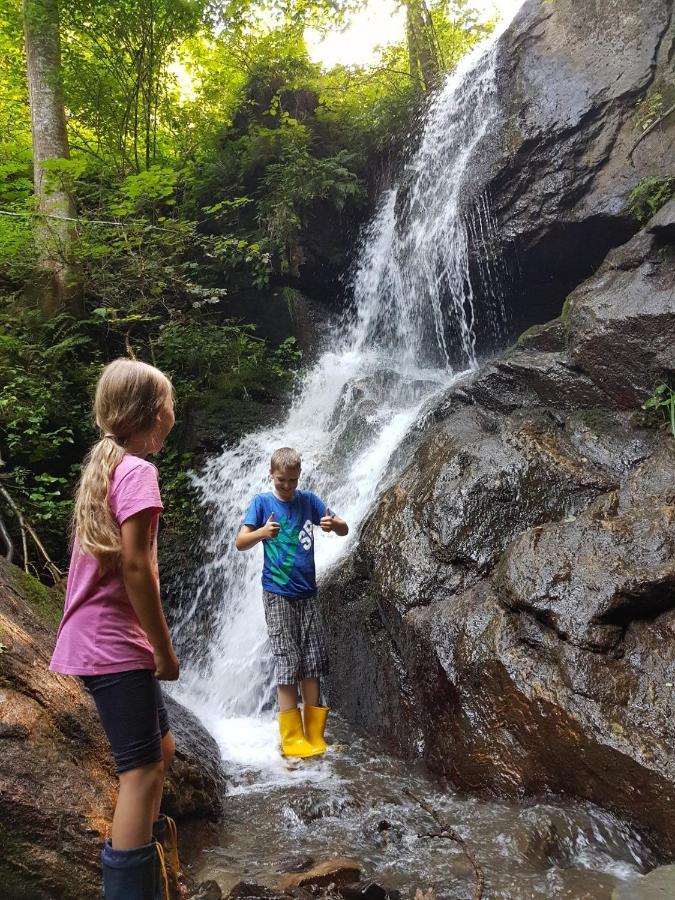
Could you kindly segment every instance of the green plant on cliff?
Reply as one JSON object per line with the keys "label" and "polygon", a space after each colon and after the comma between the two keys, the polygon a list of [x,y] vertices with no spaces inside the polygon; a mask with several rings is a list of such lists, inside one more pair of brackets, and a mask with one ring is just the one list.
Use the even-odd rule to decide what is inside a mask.
{"label": "green plant on cliff", "polygon": [[665,383],[661,383],[655,387],[651,395],[646,402],[642,405],[642,409],[649,412],[660,413],[669,424],[672,435],[675,437],[675,390]]}
{"label": "green plant on cliff", "polygon": [[659,210],[675,193],[675,178],[661,178],[652,177],[641,180],[635,187],[629,196],[628,207],[631,214],[641,226],[656,214]]}
{"label": "green plant on cliff", "polygon": [[664,103],[663,96],[660,91],[652,90],[645,97],[638,99],[635,105],[635,109],[634,126],[636,131],[643,132],[652,126],[662,114],[664,110]]}

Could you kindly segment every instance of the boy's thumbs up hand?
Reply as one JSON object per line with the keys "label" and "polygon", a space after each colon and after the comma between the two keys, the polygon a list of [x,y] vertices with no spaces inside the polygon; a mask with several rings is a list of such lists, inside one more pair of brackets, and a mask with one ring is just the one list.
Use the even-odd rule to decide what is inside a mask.
{"label": "boy's thumbs up hand", "polygon": [[263,539],[274,539],[278,535],[280,528],[279,523],[274,521],[274,514],[272,511],[265,524],[262,528],[263,535]]}
{"label": "boy's thumbs up hand", "polygon": [[326,506],[326,514],[322,517],[320,521],[320,525],[321,529],[325,532],[333,532],[333,514],[330,509]]}

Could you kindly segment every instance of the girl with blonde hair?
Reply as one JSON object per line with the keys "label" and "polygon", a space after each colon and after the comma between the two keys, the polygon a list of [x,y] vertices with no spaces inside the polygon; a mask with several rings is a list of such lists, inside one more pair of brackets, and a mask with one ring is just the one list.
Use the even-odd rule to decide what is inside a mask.
{"label": "girl with blonde hair", "polygon": [[105,367],[97,385],[93,410],[101,436],[86,458],[76,496],[73,520],[73,543],[63,615],[50,668],[58,673],[79,676],[93,697],[113,752],[119,779],[119,793],[112,824],[111,839],[106,841],[101,854],[105,900],[154,900],[168,893],[167,863],[176,878],[177,856],[167,862],[162,848],[176,832],[172,822],[159,813],[165,772],[176,750],[159,681],[178,679],[179,666],[160,601],[156,538],[161,502],[156,468],[146,457],[159,451],[174,424],[173,391],[168,377],[147,363],[119,358]]}

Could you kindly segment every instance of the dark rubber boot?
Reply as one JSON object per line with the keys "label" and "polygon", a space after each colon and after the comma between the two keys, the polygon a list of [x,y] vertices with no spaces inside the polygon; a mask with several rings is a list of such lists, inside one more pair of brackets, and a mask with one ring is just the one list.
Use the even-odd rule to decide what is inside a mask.
{"label": "dark rubber boot", "polygon": [[154,840],[146,845],[128,850],[114,850],[111,843],[108,839],[104,844],[101,856],[103,870],[104,900],[164,900],[165,895],[160,874],[160,864],[157,845]]}

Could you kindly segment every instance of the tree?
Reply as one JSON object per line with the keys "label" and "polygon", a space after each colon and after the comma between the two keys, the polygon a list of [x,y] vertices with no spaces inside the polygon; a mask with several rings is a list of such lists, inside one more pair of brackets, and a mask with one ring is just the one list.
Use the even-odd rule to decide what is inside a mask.
{"label": "tree", "polygon": [[72,220],[75,212],[73,201],[67,189],[49,170],[49,162],[53,160],[68,160],[69,152],[62,84],[58,0],[23,0],[23,16],[33,151],[34,187],[38,205],[38,218],[36,234],[41,266],[47,278],[47,284],[42,306],[47,315],[53,313],[65,304],[69,291],[69,279],[67,256]]}
{"label": "tree", "polygon": [[441,68],[437,42],[431,13],[424,0],[406,0],[406,26],[410,73],[412,79],[418,89],[428,92],[436,86]]}
{"label": "tree", "polygon": [[118,0],[114,3],[91,0],[76,0],[63,9],[64,43],[64,70],[65,88],[71,119],[69,124],[72,148],[81,150],[104,166],[113,165],[119,175],[136,174],[160,162],[165,155],[172,156],[161,146],[162,132],[173,113],[169,96],[173,79],[170,68],[178,48],[197,33],[204,23],[207,13],[204,0]]}

